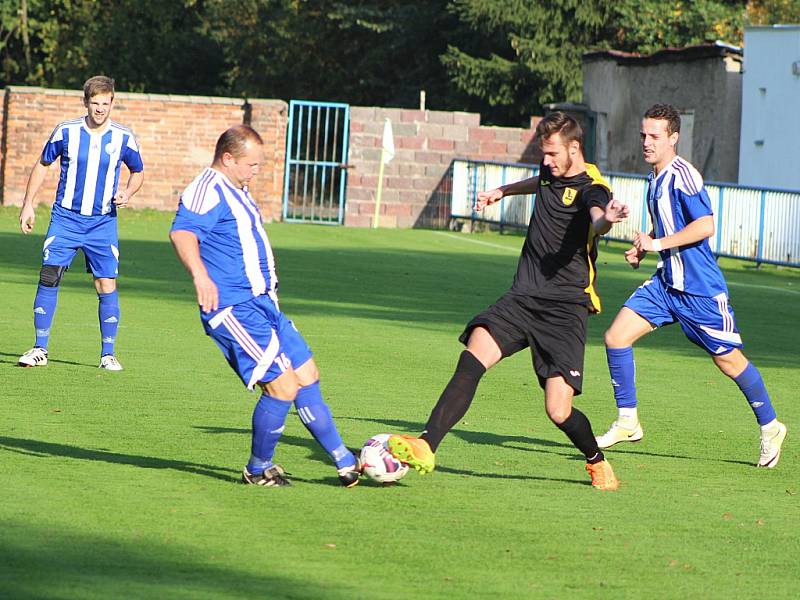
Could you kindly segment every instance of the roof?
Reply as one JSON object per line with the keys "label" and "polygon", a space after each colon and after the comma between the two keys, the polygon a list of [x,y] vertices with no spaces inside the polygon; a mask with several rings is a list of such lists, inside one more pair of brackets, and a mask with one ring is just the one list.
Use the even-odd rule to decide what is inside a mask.
{"label": "roof", "polygon": [[583,61],[615,60],[617,64],[636,65],[645,65],[669,62],[681,62],[714,58],[732,58],[736,60],[741,60],[743,53],[742,48],[719,41],[707,43],[681,48],[665,48],[648,55],[627,52],[616,50],[602,50],[583,53]]}

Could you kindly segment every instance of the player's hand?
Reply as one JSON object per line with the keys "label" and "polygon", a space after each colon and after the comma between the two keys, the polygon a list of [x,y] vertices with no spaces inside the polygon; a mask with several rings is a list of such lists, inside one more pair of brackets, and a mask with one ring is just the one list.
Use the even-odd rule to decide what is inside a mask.
{"label": "player's hand", "polygon": [[113,200],[115,205],[120,208],[124,207],[128,204],[129,198],[128,194],[124,191],[118,191]]}
{"label": "player's hand", "polygon": [[633,242],[634,247],[640,252],[645,252],[654,250],[653,243],[653,238],[643,232],[640,231],[635,234]]}
{"label": "player's hand", "polygon": [[633,269],[638,269],[640,265],[641,260],[646,253],[644,252],[640,252],[634,247],[632,247],[624,253],[625,259],[628,263]]}
{"label": "player's hand", "polygon": [[19,222],[21,230],[24,234],[30,233],[33,229],[35,221],[35,212],[33,206],[28,204],[23,204],[19,217]]}
{"label": "player's hand", "polygon": [[207,313],[218,309],[219,305],[219,297],[218,290],[212,279],[205,274],[194,277],[193,281],[197,295],[197,301],[203,312]]}
{"label": "player's hand", "polygon": [[617,223],[627,218],[629,214],[629,208],[626,204],[619,202],[612,198],[606,206],[604,216],[606,221],[610,223]]}
{"label": "player's hand", "polygon": [[475,203],[473,207],[474,211],[480,211],[484,208],[498,201],[503,198],[503,191],[499,188],[495,188],[495,189],[479,192]]}

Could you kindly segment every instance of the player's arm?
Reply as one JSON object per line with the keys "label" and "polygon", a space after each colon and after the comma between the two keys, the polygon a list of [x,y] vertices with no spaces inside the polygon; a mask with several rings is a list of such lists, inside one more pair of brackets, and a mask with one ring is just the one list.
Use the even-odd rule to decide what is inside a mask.
{"label": "player's arm", "polygon": [[32,231],[35,220],[34,202],[43,183],[46,176],[49,165],[44,163],[39,158],[34,165],[27,182],[26,191],[19,217],[20,228],[23,233],[27,234]]}
{"label": "player's arm", "polygon": [[197,293],[197,301],[203,311],[207,313],[219,308],[219,295],[216,285],[210,277],[201,258],[198,238],[194,233],[184,230],[172,230],[169,235],[179,259],[191,276]]}
{"label": "player's arm", "polygon": [[527,179],[512,183],[503,185],[493,189],[479,192],[474,206],[474,210],[479,211],[507,196],[516,195],[525,195],[535,193],[537,189],[539,181],[539,176],[535,176]]}
{"label": "player's arm", "polygon": [[143,183],[144,176],[143,171],[139,171],[135,172],[131,172],[124,190],[118,190],[118,191],[114,198],[114,203],[121,208],[126,206],[130,200],[140,189]]}
{"label": "player's arm", "polygon": [[593,185],[582,191],[582,200],[588,208],[591,220],[596,234],[603,235],[610,231],[613,225],[627,218],[630,209],[627,205],[616,200],[612,197],[609,189],[601,185]]}
{"label": "player's arm", "polygon": [[714,234],[715,229],[712,215],[705,215],[694,220],[689,223],[682,229],[674,234],[654,239],[653,237],[642,232],[636,232],[634,240],[634,247],[639,251],[656,251],[667,250],[672,248],[690,245],[708,238]]}

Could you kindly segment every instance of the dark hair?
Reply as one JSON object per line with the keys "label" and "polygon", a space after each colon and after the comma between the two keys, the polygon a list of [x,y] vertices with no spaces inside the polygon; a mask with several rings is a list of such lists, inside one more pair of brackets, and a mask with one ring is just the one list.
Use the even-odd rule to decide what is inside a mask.
{"label": "dark hair", "polygon": [[240,124],[231,127],[221,134],[217,141],[214,156],[214,162],[221,160],[223,154],[228,153],[237,159],[245,153],[245,146],[248,141],[252,141],[259,145],[263,145],[263,141],[260,135],[253,128],[248,125]]}
{"label": "dark hair", "polygon": [[100,75],[89,78],[84,84],[83,88],[84,96],[84,100],[88,103],[91,98],[99,94],[111,93],[113,100],[114,92],[114,80],[106,76]]}
{"label": "dark hair", "polygon": [[680,132],[680,124],[681,126],[680,114],[676,108],[669,104],[655,104],[644,113],[644,118],[648,119],[663,120],[667,121],[667,131],[670,135],[676,132]]}
{"label": "dark hair", "polygon": [[557,133],[560,135],[565,145],[576,140],[583,149],[583,132],[581,126],[574,118],[563,112],[558,111],[549,114],[540,121],[536,127],[535,136],[540,146],[543,140]]}

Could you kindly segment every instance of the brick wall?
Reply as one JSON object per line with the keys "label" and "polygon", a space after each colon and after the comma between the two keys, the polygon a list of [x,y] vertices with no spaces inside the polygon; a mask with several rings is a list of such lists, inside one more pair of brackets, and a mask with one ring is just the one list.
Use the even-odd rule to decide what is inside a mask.
{"label": "brick wall", "polygon": [[[357,107],[351,107],[349,164],[345,219],[345,225],[364,227],[372,226],[377,188],[383,128],[386,117],[392,120],[396,155],[385,168],[380,221],[382,227],[446,226],[449,213],[449,165],[454,158],[530,163],[539,160],[532,142],[533,129],[480,126],[480,116],[473,113]],[[284,171],[288,105],[282,101],[188,96],[117,93],[111,118],[133,129],[141,146],[145,167],[145,185],[133,200],[133,206],[174,211],[181,191],[212,158],[214,143],[221,132],[235,123],[250,122],[265,140],[265,165],[250,188],[267,220],[280,220]],[[21,205],[28,176],[49,134],[58,122],[85,114],[81,92],[16,86],[6,88],[0,126],[0,204]],[[37,201],[51,204],[58,179],[58,166],[52,165]],[[129,176],[123,165],[121,182]]]}
{"label": "brick wall", "polygon": [[[268,219],[280,215],[281,189],[284,158],[286,103],[281,101],[254,101],[247,108],[242,99],[148,94],[116,93],[112,119],[132,129],[140,145],[145,166],[145,183],[132,202],[133,206],[169,210],[175,210],[181,192],[200,170],[211,163],[215,141],[223,130],[248,118],[265,139],[265,166],[262,173],[254,180],[251,191]],[[80,91],[17,87],[10,87],[5,89],[5,104],[2,146],[2,204],[21,206],[29,173],[50,133],[58,122],[85,114]],[[52,203],[58,179],[59,167],[55,164],[50,167],[46,181],[37,198],[37,202]],[[123,164],[120,176],[121,183],[127,180],[128,173]]]}
{"label": "brick wall", "polygon": [[446,226],[439,217],[448,211],[440,203],[447,200],[446,190],[449,184],[448,167],[454,158],[532,163],[538,160],[537,150],[531,142],[535,128],[528,129],[480,126],[480,115],[472,113],[363,107],[351,107],[350,147],[345,225],[371,227],[374,216],[384,123],[386,118],[391,119],[396,156],[385,168],[379,220],[380,227]]}

